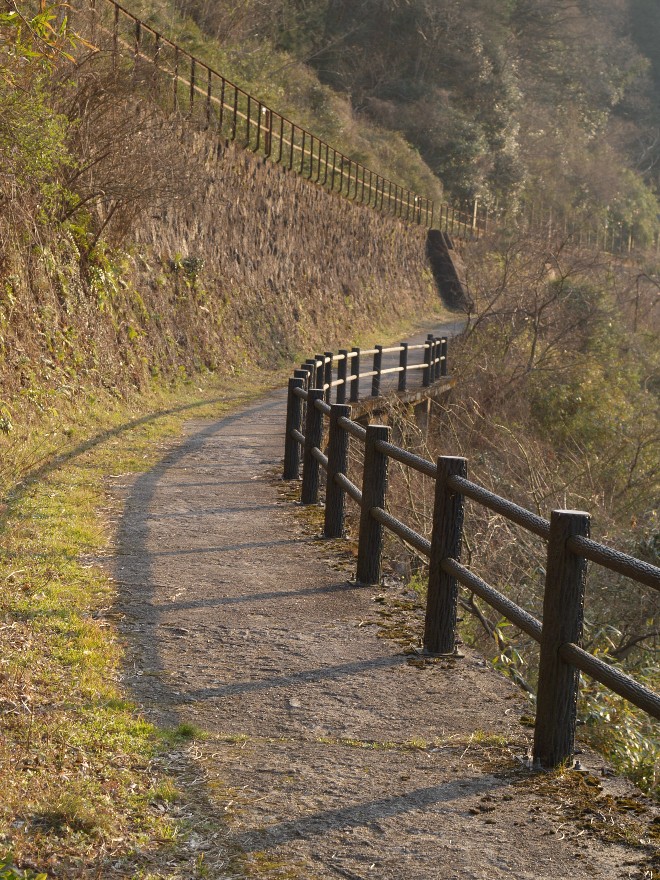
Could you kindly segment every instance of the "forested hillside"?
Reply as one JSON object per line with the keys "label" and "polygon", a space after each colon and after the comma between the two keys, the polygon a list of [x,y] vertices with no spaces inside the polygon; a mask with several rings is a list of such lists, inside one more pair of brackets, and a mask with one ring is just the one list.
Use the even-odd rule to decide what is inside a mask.
{"label": "forested hillside", "polygon": [[[650,240],[658,220],[657,188],[660,177],[660,9],[654,0],[433,0],[218,0],[180,0],[181,7],[226,48],[228,65],[249,78],[256,92],[294,72],[306,80],[312,67],[321,81],[348,100],[355,119],[403,134],[442,183],[448,197],[455,201],[479,199],[493,209],[517,209],[522,199],[535,209],[634,224],[636,241]],[[324,113],[324,93],[318,92],[319,112]]]}

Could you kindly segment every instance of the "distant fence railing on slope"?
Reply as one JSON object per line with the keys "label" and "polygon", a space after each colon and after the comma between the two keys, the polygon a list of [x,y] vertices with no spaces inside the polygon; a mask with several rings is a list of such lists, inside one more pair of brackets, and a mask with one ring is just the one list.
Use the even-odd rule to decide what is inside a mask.
{"label": "distant fence railing on slope", "polygon": [[72,7],[69,14],[69,26],[100,51],[109,53],[114,69],[129,72],[138,78],[147,71],[153,84],[158,80],[160,99],[171,108],[205,128],[293,171],[314,183],[351,201],[428,228],[435,226],[458,238],[469,239],[479,238],[488,228],[488,214],[476,203],[469,212],[444,203],[440,204],[370,169],[278,112],[225,77],[130,12],[114,0],[86,0]]}
{"label": "distant fence railing on slope", "polygon": [[[285,448],[284,479],[297,479],[303,462],[301,503],[318,503],[321,468],[326,474],[324,535],[329,538],[345,537],[345,498],[353,499],[360,511],[356,581],[367,584],[380,582],[385,528],[429,559],[429,577],[423,643],[431,654],[451,654],[455,651],[458,590],[459,584],[470,590],[540,644],[540,655],[533,757],[536,764],[547,768],[559,766],[574,754],[579,672],[585,673],[654,717],[660,720],[660,695],[581,647],[586,570],[588,560],[660,592],[660,568],[601,544],[589,538],[590,514],[581,511],[555,510],[549,521],[467,479],[467,459],[444,455],[434,463],[390,443],[390,427],[379,425],[362,426],[351,419],[351,407],[345,403],[348,383],[355,381],[354,367],[348,377],[346,366],[335,383],[327,371],[333,355],[312,358],[289,380]],[[461,564],[465,497],[548,542],[542,623]],[[434,480],[435,492],[432,533],[430,541],[387,512],[388,461],[392,459]],[[365,444],[361,490],[348,477],[350,437]],[[438,361],[430,340],[425,351],[425,384],[437,378]],[[330,388],[343,389],[334,405],[329,403]],[[441,348],[443,376],[447,373],[447,345]],[[337,363],[346,365],[349,353],[343,350]],[[330,419],[326,449],[324,417]],[[359,399],[352,385],[351,401]]]}
{"label": "distant fence railing on slope", "polygon": [[[561,239],[571,247],[595,249],[617,256],[625,256],[636,249],[634,227],[614,220],[594,222],[588,216],[561,214],[529,204],[511,217],[486,207],[477,197],[471,205],[461,207],[435,201],[391,180],[340,151],[321,138],[286,117],[228,79],[113,0],[75,0],[69,10],[69,26],[100,51],[110,54],[114,68],[129,73],[137,80],[144,76],[154,88],[159,83],[159,99],[165,106],[224,138],[241,144],[246,148],[353,202],[428,228],[438,228],[461,240],[474,240],[493,230],[519,230],[548,238],[549,244]],[[660,233],[656,233],[654,247],[660,254]]]}

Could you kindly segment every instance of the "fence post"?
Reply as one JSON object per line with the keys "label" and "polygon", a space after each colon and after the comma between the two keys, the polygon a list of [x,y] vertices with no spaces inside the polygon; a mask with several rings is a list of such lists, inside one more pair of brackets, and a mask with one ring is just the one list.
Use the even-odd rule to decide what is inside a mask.
{"label": "fence post", "polygon": [[[119,36],[118,32],[119,28],[119,8],[116,4],[114,7],[113,23],[112,42],[113,46],[112,51],[112,64],[113,72],[117,72],[118,62],[118,44]],[[176,93],[176,85],[175,87],[175,95]],[[176,104],[174,108],[176,111]]]}
{"label": "fence post", "polygon": [[238,88],[234,86],[233,114],[231,129],[231,139],[233,142],[236,138],[237,129],[238,113],[238,100],[239,102],[238,93]]}
{"label": "fence post", "polygon": [[461,457],[443,456],[438,459],[434,506],[424,638],[424,648],[431,653],[449,654],[454,652],[457,609],[458,585],[455,578],[447,574],[442,568],[442,562],[449,557],[460,562],[464,512],[463,496],[447,487],[447,480],[452,476],[467,477],[467,460]]}
{"label": "fence post", "polygon": [[280,121],[278,139],[279,137],[278,153],[278,157],[276,161],[279,163],[281,163],[283,159],[284,135],[284,117],[280,116]]}
{"label": "fence post", "polygon": [[261,135],[262,119],[263,105],[259,100],[257,103],[257,120],[256,122],[257,126],[256,139],[255,152],[259,151],[261,143]]}
{"label": "fence post", "polygon": [[226,81],[223,76],[221,79],[221,88],[219,108],[218,123],[218,132],[222,137],[222,129],[224,118],[225,95],[226,89]]}
{"label": "fence post", "polygon": [[316,362],[314,358],[308,358],[303,365],[303,369],[308,367],[310,375],[308,384],[306,389],[314,388],[318,387],[317,378],[317,371]]}
{"label": "fence post", "polygon": [[288,391],[285,444],[284,467],[283,479],[288,480],[298,479],[300,466],[300,445],[297,439],[293,438],[292,433],[294,429],[300,431],[302,426],[302,399],[294,393],[294,389],[304,387],[304,380],[300,378],[290,378],[288,382]]}
{"label": "fence post", "polygon": [[326,497],[324,535],[328,538],[339,538],[344,537],[345,531],[344,525],[345,513],[345,492],[334,480],[336,473],[347,474],[348,466],[350,434],[338,425],[338,420],[342,417],[350,418],[351,412],[351,407],[347,405],[335,404],[331,405],[328,456],[328,465],[326,483]]}
{"label": "fence post", "polygon": [[402,341],[401,346],[399,364],[401,371],[398,375],[398,392],[405,392],[407,389],[407,377],[408,355],[408,343]]}
{"label": "fence post", "polygon": [[349,361],[347,355],[348,355],[348,351],[344,349],[339,350],[339,354],[342,358],[338,363],[337,377],[339,382],[344,384],[338,384],[336,390],[336,400],[338,404],[344,404],[346,400],[346,380],[348,373],[348,367]]}
{"label": "fence post", "polygon": [[322,354],[316,354],[315,357],[316,362],[315,387],[323,389],[325,377],[325,356]]}
{"label": "fence post", "polygon": [[568,539],[577,535],[589,537],[590,515],[583,511],[552,510],[548,546],[539,669],[536,718],[533,755],[534,763],[545,768],[555,768],[573,756],[579,676],[579,670],[562,660],[559,653],[562,645],[568,643],[580,644],[582,636],[584,595],[587,561],[569,550],[567,546]]}
{"label": "fence post", "polygon": [[440,341],[441,347],[441,357],[442,359],[440,363],[440,376],[447,376],[448,372],[448,365],[447,361],[448,351],[448,341],[446,337],[442,337]]}
{"label": "fence post", "polygon": [[207,85],[206,102],[205,117],[207,128],[210,124],[211,119],[212,97],[212,71],[210,68],[206,68],[207,72]]}
{"label": "fence post", "polygon": [[435,377],[435,364],[434,362],[436,354],[436,340],[433,334],[429,333],[426,340],[430,348],[429,371],[429,385],[433,384]]}
{"label": "fence post", "polygon": [[373,518],[370,511],[374,507],[384,508],[387,488],[388,464],[388,456],[376,450],[376,444],[379,440],[390,441],[390,427],[370,424],[366,430],[361,512],[359,531],[358,554],[356,579],[359,584],[376,584],[380,582],[382,566],[383,532],[383,525]]}
{"label": "fence post", "polygon": [[189,116],[192,117],[194,105],[196,86],[196,59],[191,57],[190,68],[190,76],[189,99]]}
{"label": "fence post", "polygon": [[326,142],[325,147],[324,172],[324,176],[321,185],[325,187],[327,184],[329,165],[329,153],[330,147]]}
{"label": "fence post", "polygon": [[440,377],[441,373],[441,368],[442,360],[441,362],[442,352],[442,341],[440,337],[436,337],[434,341],[435,342],[434,353],[436,363],[434,367],[434,381]]}
{"label": "fence post", "polygon": [[356,377],[351,382],[350,402],[353,403],[359,401],[359,389],[360,357],[360,347],[353,347],[352,352],[354,356],[351,361],[351,374]]}
{"label": "fence post", "polygon": [[301,504],[314,504],[318,502],[319,488],[319,464],[312,454],[312,449],[321,447],[323,439],[323,414],[315,405],[315,401],[323,399],[323,390],[319,388],[312,388],[308,392],[305,433],[305,437],[301,499]]}
{"label": "fence post", "polygon": [[[313,386],[312,377],[312,366],[308,363],[302,364],[301,369],[294,371],[294,377],[299,377],[304,379],[304,388],[306,392]],[[302,401],[302,413],[301,418],[303,426],[306,421],[306,411],[307,405],[306,401]]]}
{"label": "fence post", "polygon": [[375,374],[372,378],[372,386],[371,397],[378,397],[380,394],[381,381],[382,363],[382,353],[383,345],[375,345],[376,350],[373,359],[373,370]]}
{"label": "fence post", "polygon": [[331,396],[332,371],[333,357],[333,352],[325,352],[324,356],[326,360],[324,367],[324,385],[328,386],[326,390],[325,401],[329,403]]}
{"label": "fence post", "polygon": [[135,20],[135,33],[133,57],[133,72],[135,72],[139,59],[141,44],[142,29],[140,20]]}
{"label": "fence post", "polygon": [[431,366],[432,344],[427,338],[426,346],[424,352],[424,368],[422,371],[422,387],[429,387],[431,383]]}

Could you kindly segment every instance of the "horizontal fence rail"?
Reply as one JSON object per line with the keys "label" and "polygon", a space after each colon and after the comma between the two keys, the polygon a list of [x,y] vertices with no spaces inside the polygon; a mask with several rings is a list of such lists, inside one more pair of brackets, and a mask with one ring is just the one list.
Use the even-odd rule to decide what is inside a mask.
{"label": "horizontal fence rail", "polygon": [[477,239],[489,229],[488,212],[477,203],[464,209],[425,197],[369,168],[264,103],[136,16],[115,0],[80,0],[69,8],[68,27],[97,50],[109,56],[114,70],[132,76],[136,84],[148,84],[162,105],[221,137],[241,144],[246,148],[349,200],[412,223],[442,229],[458,239]]}
{"label": "horizontal fence rail", "polygon": [[[590,676],[655,718],[660,720],[660,695],[581,647],[585,580],[588,561],[660,592],[660,568],[596,542],[589,537],[589,514],[581,511],[554,510],[549,521],[467,479],[467,459],[443,455],[434,463],[390,443],[390,428],[380,425],[362,426],[351,419],[351,408],[345,401],[357,402],[360,378],[373,377],[372,395],[379,389],[377,368],[359,373],[360,357],[373,356],[377,364],[384,351],[401,353],[403,365],[393,370],[406,380],[410,370],[422,368],[425,387],[448,373],[446,340],[430,339],[421,346],[347,350],[310,359],[289,381],[285,448],[284,479],[298,479],[303,462],[301,501],[308,505],[319,501],[320,471],[326,471],[326,489],[324,535],[329,538],[345,537],[345,506],[347,496],[359,506],[360,516],[356,578],[361,583],[378,583],[381,579],[384,532],[386,528],[429,560],[429,578],[423,642],[426,652],[451,656],[456,650],[457,605],[459,585],[470,590],[540,644],[540,654],[533,758],[537,767],[557,767],[573,755],[580,671]],[[547,541],[543,623],[461,564],[465,499],[480,504]],[[386,508],[388,461],[392,459],[435,481],[435,495],[432,532],[430,540],[391,515]],[[349,445],[351,438],[365,445],[361,489],[348,478]],[[405,352],[423,350],[422,363],[404,368]],[[337,364],[340,378],[332,382],[332,365]],[[329,403],[329,390],[335,387],[337,403]]]}

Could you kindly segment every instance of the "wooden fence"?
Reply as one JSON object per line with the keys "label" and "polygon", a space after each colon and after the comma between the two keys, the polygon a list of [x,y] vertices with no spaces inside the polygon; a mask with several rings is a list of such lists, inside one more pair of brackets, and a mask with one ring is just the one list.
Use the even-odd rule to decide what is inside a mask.
{"label": "wooden fence", "polygon": [[[652,716],[660,720],[660,696],[581,647],[585,581],[588,561],[660,591],[660,568],[593,541],[589,535],[590,515],[584,511],[554,510],[549,521],[493,493],[468,479],[466,458],[443,455],[434,463],[390,443],[390,427],[379,425],[362,426],[351,419],[351,407],[345,403],[349,387],[351,402],[359,401],[359,378],[372,377],[372,394],[378,392],[381,375],[397,372],[404,387],[409,370],[421,370],[427,387],[447,371],[447,340],[429,340],[421,346],[386,348],[379,346],[369,352],[374,358],[373,370],[359,374],[360,352],[356,350],[313,357],[289,380],[284,479],[299,479],[302,458],[302,504],[318,503],[321,469],[326,472],[326,488],[324,533],[327,538],[343,538],[346,498],[353,500],[360,509],[357,569],[358,583],[380,582],[385,528],[429,559],[429,578],[423,642],[425,650],[433,654],[453,654],[456,644],[458,585],[466,587],[540,644],[540,654],[533,756],[538,767],[557,767],[573,755],[580,671],[592,677]],[[466,497],[547,541],[547,560],[542,623],[460,563]],[[390,458],[436,481],[431,540],[417,533],[387,511],[388,465]],[[361,489],[348,476],[349,446],[351,438],[365,444]],[[400,366],[379,372],[380,358],[385,351],[400,352]],[[412,348],[424,350],[424,361],[414,366],[407,365],[407,355]],[[337,403],[330,404],[330,389],[337,388]],[[337,364],[337,380],[332,380],[332,364]],[[329,427],[325,448],[325,417]]]}

